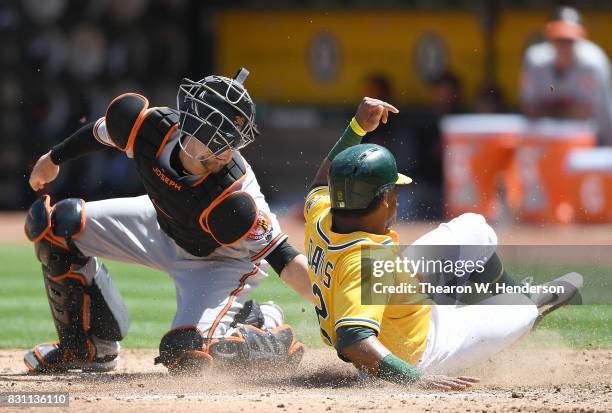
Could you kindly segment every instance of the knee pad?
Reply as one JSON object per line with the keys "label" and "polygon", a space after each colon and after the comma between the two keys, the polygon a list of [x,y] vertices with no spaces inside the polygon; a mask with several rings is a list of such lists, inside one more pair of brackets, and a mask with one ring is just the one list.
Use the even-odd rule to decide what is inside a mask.
{"label": "knee pad", "polygon": [[81,234],[85,226],[84,201],[77,199],[66,199],[51,207],[49,197],[45,196],[34,202],[29,211],[25,227],[26,235],[35,245],[36,256],[41,263],[46,290],[54,322],[59,338],[59,345],[69,351],[65,353],[81,360],[87,360],[95,358],[95,347],[91,339],[92,335],[105,340],[119,341],[125,336],[129,323],[126,307],[117,289],[110,278],[104,265],[98,266],[95,258],[83,256],[72,240]]}
{"label": "knee pad", "polygon": [[33,242],[37,242],[44,238],[61,243],[77,238],[82,233],[85,228],[85,215],[84,202],[82,199],[72,198],[66,199],[59,202],[51,207],[49,195],[45,195],[34,202],[29,209],[25,225],[25,233],[29,240]]}
{"label": "knee pad", "polygon": [[83,265],[87,260],[74,244],[73,239],[77,238],[83,231],[85,227],[85,221],[84,200],[73,198],[60,201],[55,206],[51,207],[49,195],[45,195],[34,202],[28,212],[25,224],[25,231],[27,238],[35,244],[37,258],[53,275],[58,276],[68,272],[72,264]]}

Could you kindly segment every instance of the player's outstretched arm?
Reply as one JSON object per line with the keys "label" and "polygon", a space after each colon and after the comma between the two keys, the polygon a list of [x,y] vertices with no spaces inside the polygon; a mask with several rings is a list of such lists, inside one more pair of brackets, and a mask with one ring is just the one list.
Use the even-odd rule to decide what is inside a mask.
{"label": "player's outstretched arm", "polygon": [[44,185],[55,180],[59,172],[59,166],[52,162],[51,157],[50,158],[51,150],[38,159],[32,171],[29,179],[29,183],[32,189],[36,191],[42,189]]}
{"label": "player's outstretched arm", "polygon": [[285,239],[271,252],[266,256],[266,260],[283,281],[307,300],[312,302],[314,299],[311,292],[311,287],[308,272],[307,258],[301,254]]}
{"label": "player's outstretched arm", "polygon": [[94,136],[94,123],[90,123],[82,127],[72,135],[52,148],[50,151],[40,157],[36,163],[31,173],[29,181],[30,186],[36,191],[42,189],[44,185],[55,180],[60,170],[60,165],[64,162],[68,160],[77,158],[82,155],[103,149],[107,147],[96,140]]}
{"label": "player's outstretched arm", "polygon": [[363,136],[368,132],[375,130],[381,122],[386,124],[388,120],[389,112],[396,113],[400,111],[392,105],[379,99],[364,97],[358,107],[355,115],[348,126],[322,163],[313,180],[311,187],[327,185],[327,178],[332,161],[337,154],[349,147],[359,144]]}
{"label": "player's outstretched arm", "polygon": [[481,381],[477,378],[463,376],[455,377],[440,375],[425,375],[418,369],[394,355],[373,335],[354,342],[341,349],[341,354],[348,359],[359,369],[369,374],[397,384],[414,384],[422,388],[451,391],[456,390],[464,390]]}
{"label": "player's outstretched arm", "polygon": [[289,262],[285,265],[280,274],[281,279],[309,302],[314,302],[314,298],[311,291],[311,286],[308,275],[307,259],[304,255],[300,254],[296,256]]}

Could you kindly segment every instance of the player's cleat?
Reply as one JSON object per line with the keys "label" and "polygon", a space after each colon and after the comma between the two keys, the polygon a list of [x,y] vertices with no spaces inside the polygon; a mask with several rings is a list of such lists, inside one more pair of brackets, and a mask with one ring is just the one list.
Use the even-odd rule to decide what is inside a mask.
{"label": "player's cleat", "polygon": [[544,284],[544,286],[550,286],[563,287],[562,292],[557,293],[545,292],[532,294],[530,298],[536,305],[538,309],[539,315],[536,321],[536,325],[545,316],[551,312],[567,304],[579,304],[582,300],[579,290],[583,285],[584,280],[582,275],[573,271]]}
{"label": "player's cleat", "polygon": [[56,341],[52,343],[46,343],[35,346],[33,350],[27,352],[24,358],[24,362],[31,374],[61,373],[71,370],[79,370],[83,372],[108,372],[114,370],[118,363],[118,354],[108,355],[101,358],[94,358],[91,360],[79,360],[75,358],[66,350],[60,346]]}

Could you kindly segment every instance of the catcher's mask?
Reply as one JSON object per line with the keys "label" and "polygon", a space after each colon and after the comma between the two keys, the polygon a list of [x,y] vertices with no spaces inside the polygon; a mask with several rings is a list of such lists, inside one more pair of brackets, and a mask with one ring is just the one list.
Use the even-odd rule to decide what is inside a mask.
{"label": "catcher's mask", "polygon": [[255,106],[243,83],[250,72],[242,67],[233,79],[216,75],[212,75],[198,81],[194,81],[185,78],[180,85],[177,96],[177,108],[179,112],[179,130],[181,134],[180,143],[181,148],[187,155],[196,160],[201,161],[217,156],[228,150],[241,149],[253,141],[258,132],[255,122]]}

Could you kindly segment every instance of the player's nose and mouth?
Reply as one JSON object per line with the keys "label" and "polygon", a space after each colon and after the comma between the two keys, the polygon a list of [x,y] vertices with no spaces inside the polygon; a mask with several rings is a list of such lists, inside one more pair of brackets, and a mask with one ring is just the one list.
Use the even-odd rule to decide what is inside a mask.
{"label": "player's nose and mouth", "polygon": [[232,148],[228,148],[224,151],[215,154],[211,149],[197,138],[187,134],[185,137],[185,144],[183,149],[189,157],[209,165],[215,165],[219,164],[223,165],[229,162],[234,155],[234,151]]}
{"label": "player's nose and mouth", "polygon": [[[197,136],[186,133],[183,137],[183,149],[189,157],[200,162],[205,167],[213,170],[213,172],[229,163],[233,157],[236,149],[245,145],[242,139],[243,131],[246,121],[244,117],[236,115],[232,121],[226,121],[224,117],[218,118],[216,123],[208,119],[203,123],[213,132],[208,134],[203,141],[201,136]],[[196,132],[200,131],[199,127]]]}

